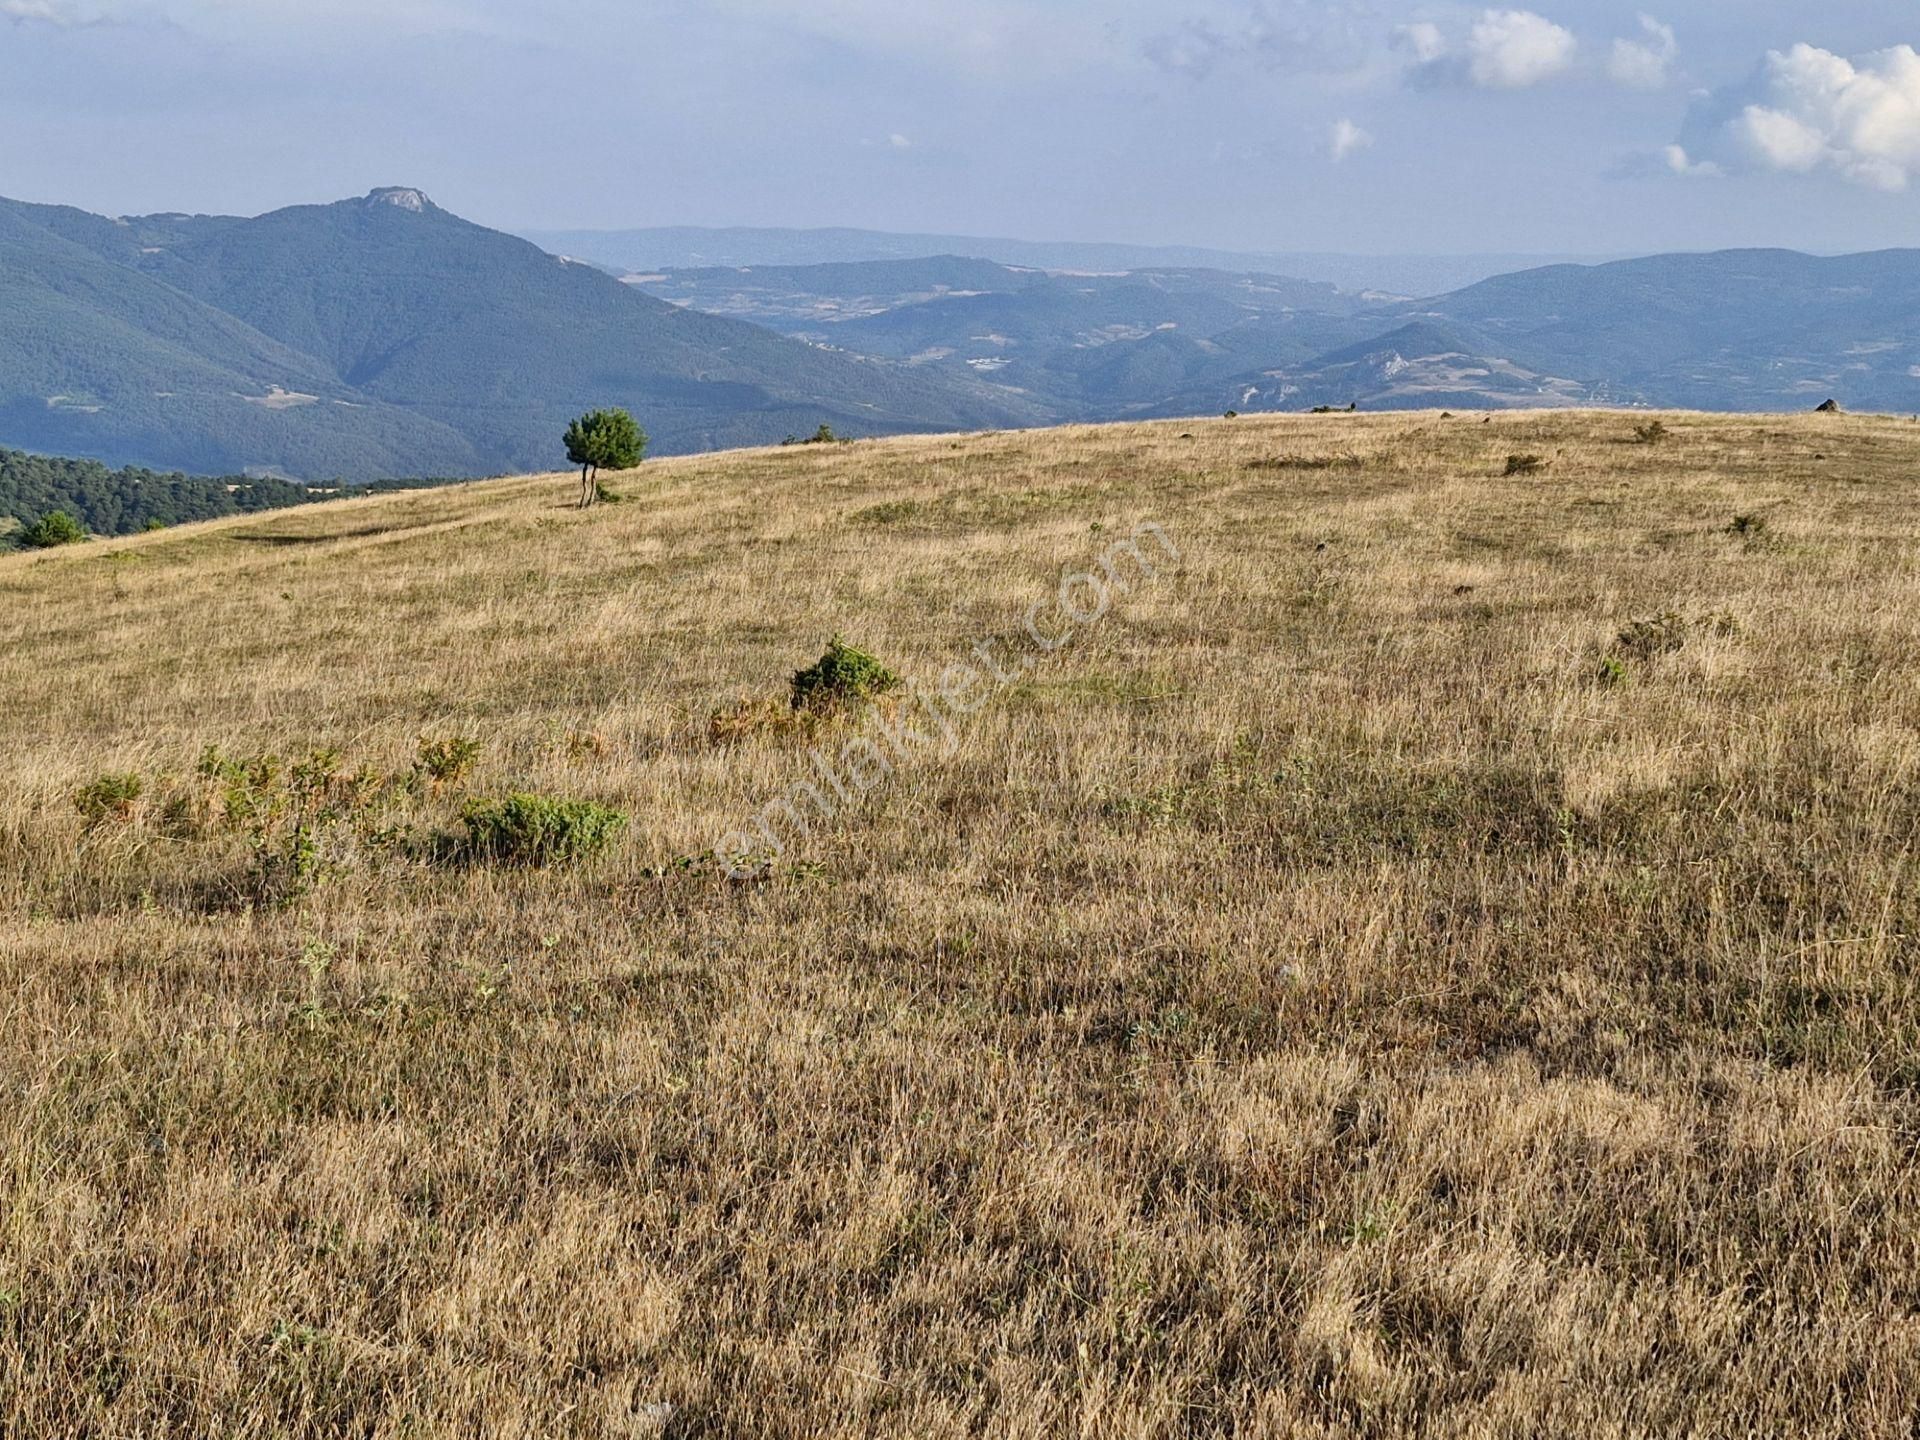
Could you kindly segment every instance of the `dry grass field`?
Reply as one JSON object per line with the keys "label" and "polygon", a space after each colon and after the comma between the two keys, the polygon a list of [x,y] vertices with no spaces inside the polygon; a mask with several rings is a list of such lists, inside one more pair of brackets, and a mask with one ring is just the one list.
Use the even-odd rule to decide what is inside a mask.
{"label": "dry grass field", "polygon": [[[694,1437],[1909,1436],[1920,1413],[1920,426],[1904,419],[1665,417],[1669,438],[1641,444],[1626,414],[1252,418],[821,446],[664,461],[612,481],[625,502],[578,513],[565,475],[359,500],[0,561],[0,1432],[12,1437],[644,1436]],[[519,792],[604,803],[630,819],[604,854],[540,868],[460,855],[462,806]],[[866,716],[784,723],[789,678],[839,634],[922,684]],[[1005,665],[948,732],[931,720],[942,676],[988,653]],[[842,796],[821,767],[880,752],[891,772]]]}

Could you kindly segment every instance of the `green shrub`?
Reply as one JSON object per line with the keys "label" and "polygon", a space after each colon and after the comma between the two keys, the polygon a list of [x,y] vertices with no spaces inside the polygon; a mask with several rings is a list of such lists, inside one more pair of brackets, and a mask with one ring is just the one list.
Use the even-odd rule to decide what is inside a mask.
{"label": "green shrub", "polygon": [[470,861],[540,867],[582,860],[606,850],[628,822],[625,813],[592,802],[562,800],[531,793],[516,793],[502,800],[473,800],[465,808],[461,818],[467,832],[461,854]]}
{"label": "green shrub", "polygon": [[89,538],[87,530],[65,511],[55,510],[45,514],[22,531],[19,538],[21,544],[30,548],[50,548],[83,542]]}
{"label": "green shrub", "polygon": [[1764,537],[1769,525],[1763,516],[1747,514],[1735,516],[1727,528],[1729,534],[1747,540],[1758,540]]}
{"label": "green shrub", "polygon": [[1635,427],[1635,436],[1640,444],[1658,444],[1668,439],[1671,433],[1664,423],[1658,420],[1654,420],[1649,423]]}
{"label": "green shrub", "polygon": [[418,767],[436,784],[455,784],[469,773],[477,759],[481,746],[478,740],[461,735],[436,738],[422,738],[418,750]]}
{"label": "green shrub", "polygon": [[137,804],[144,791],[144,782],[137,773],[102,774],[76,791],[73,798],[75,805],[89,828],[113,821],[123,822],[132,818]]}
{"label": "green shrub", "polygon": [[320,847],[324,821],[302,819],[280,829],[261,828],[255,832],[249,866],[246,873],[246,896],[253,904],[266,909],[291,904],[309,894],[326,876]]}
{"label": "green shrub", "polygon": [[376,843],[373,812],[384,788],[370,771],[343,776],[341,751],[324,746],[291,761],[274,754],[251,757],[229,757],[211,745],[202,753],[196,769],[210,791],[198,805],[190,800],[169,803],[163,816],[170,832],[189,837],[201,828],[200,815],[205,813],[214,823],[246,837],[251,858],[238,896],[253,906],[269,908],[290,904],[304,897],[359,850]]}
{"label": "green shrub", "polygon": [[791,703],[794,710],[825,710],[851,705],[897,688],[902,682],[899,676],[870,653],[845,643],[841,637],[834,636],[821,659],[812,666],[795,673],[791,681]]}
{"label": "green shrub", "polygon": [[1549,463],[1546,458],[1537,454],[1514,454],[1507,457],[1504,473],[1507,477],[1536,474],[1545,469]]}

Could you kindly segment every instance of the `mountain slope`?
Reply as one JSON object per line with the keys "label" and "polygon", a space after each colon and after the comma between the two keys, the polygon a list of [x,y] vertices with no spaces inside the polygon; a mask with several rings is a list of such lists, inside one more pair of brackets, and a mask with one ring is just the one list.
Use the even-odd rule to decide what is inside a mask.
{"label": "mountain slope", "polygon": [[1596,398],[1707,408],[1797,408],[1833,394],[1854,409],[1908,410],[1920,402],[1920,250],[1899,250],[1822,258],[1781,250],[1745,250],[1692,255],[1663,255],[1593,267],[1559,266],[1498,277],[1403,312],[1475,327],[1519,365],[1576,377],[1593,387]]}
{"label": "mountain slope", "polygon": [[838,264],[663,271],[620,279],[447,214],[417,191],[395,189],[248,219],[167,214],[114,220],[71,209],[0,202],[0,445],[162,468],[312,480],[533,470],[555,463],[565,421],[589,406],[626,406],[649,429],[656,455],[770,442],[825,425],[862,435],[1323,405],[1381,408],[1622,404],[1723,409],[1800,409],[1831,395],[1851,409],[1912,411],[1920,395],[1920,251],[1821,259],[1782,251],[1727,252],[1520,271],[1420,302],[1357,296],[1314,282],[1193,267],[1065,274],[948,255]]}
{"label": "mountain slope", "polygon": [[825,420],[861,434],[1001,423],[1013,408],[984,384],[963,386],[788,341],[753,326],[679,309],[622,285],[595,268],[558,259],[521,240],[457,219],[412,190],[387,190],[360,201],[286,210],[210,231],[192,221],[142,259],[143,268],[328,364],[341,380],[377,399],[432,417],[468,435],[495,466],[534,468],[551,461],[558,428],[586,405],[624,405],[640,416],[662,452],[688,451],[769,440]]}
{"label": "mountain slope", "polygon": [[1524,270],[1422,302],[1369,301],[1299,281],[1198,270],[1151,270],[1092,276],[981,268],[983,262],[940,261],[659,272],[632,282],[693,306],[719,307],[787,331],[869,353],[973,369],[1039,399],[1065,419],[1357,404],[1369,408],[1624,404],[1712,409],[1800,409],[1833,395],[1849,408],[1910,412],[1920,401],[1920,250],[1822,258],[1781,251],[1738,251]]}
{"label": "mountain slope", "polygon": [[1503,408],[1589,405],[1596,402],[1591,387],[1579,381],[1524,367],[1503,356],[1496,341],[1470,327],[1421,319],[1335,349],[1293,365],[1238,374],[1221,384],[1176,395],[1165,413],[1184,413],[1224,403],[1236,409],[1277,409],[1356,405],[1371,409],[1439,408],[1444,406]]}
{"label": "mountain slope", "polygon": [[0,202],[0,440],[30,449],[83,455],[115,462],[146,461],[205,471],[287,468],[311,475],[470,470],[482,461],[478,451],[456,432],[432,420],[359,396],[322,362],[263,334],[237,318],[102,253],[119,236],[97,233],[98,251],[67,237],[80,228],[69,214],[60,230],[39,223],[46,212]]}
{"label": "mountain slope", "polygon": [[1170,396],[1252,367],[1304,359],[1357,333],[1352,320],[1372,307],[1327,285],[1276,276],[1162,268],[1111,275],[1057,274],[944,256],[921,260],[809,266],[677,270],[630,277],[630,283],[676,303],[741,316],[794,335],[863,353],[985,375],[1021,391],[1061,419],[1116,418],[1161,408]]}
{"label": "mountain slope", "polygon": [[858,434],[1013,424],[1043,417],[1023,397],[969,375],[928,374],[807,345],[750,325],[682,310],[519,240],[457,219],[412,190],[380,190],[361,200],[290,209],[249,220],[163,215],[116,221],[45,207],[0,204],[0,315],[17,322],[0,346],[0,441],[105,458],[205,469],[261,468],[305,477],[537,468],[552,461],[564,421],[588,405],[626,405],[644,421],[660,453],[771,441],[824,422]]}

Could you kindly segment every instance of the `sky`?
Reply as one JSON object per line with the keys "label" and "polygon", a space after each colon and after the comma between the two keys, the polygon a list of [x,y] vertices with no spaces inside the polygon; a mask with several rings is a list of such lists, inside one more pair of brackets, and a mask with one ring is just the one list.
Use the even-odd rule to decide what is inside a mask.
{"label": "sky", "polygon": [[849,226],[1040,239],[1205,245],[1238,250],[1599,255],[1765,244],[1832,252],[1920,243],[1920,4],[1739,0],[1566,1],[1523,8],[1355,0],[284,0],[0,0],[0,194],[118,214],[171,210],[244,214],[407,184],[464,216],[509,230],[701,225]]}

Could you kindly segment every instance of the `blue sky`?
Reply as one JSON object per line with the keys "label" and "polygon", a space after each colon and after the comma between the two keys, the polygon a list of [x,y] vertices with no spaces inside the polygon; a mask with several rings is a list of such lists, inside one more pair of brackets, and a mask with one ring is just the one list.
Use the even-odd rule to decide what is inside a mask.
{"label": "blue sky", "polygon": [[1920,243],[1920,11],[1911,0],[1845,5],[1765,0],[1662,0],[1501,6],[1276,0],[778,0],[0,0],[0,193],[121,214],[162,209],[246,212],[408,183],[462,214],[508,228],[620,227],[654,224],[830,225],[1275,250],[1611,253],[1765,243],[1832,251]]}

